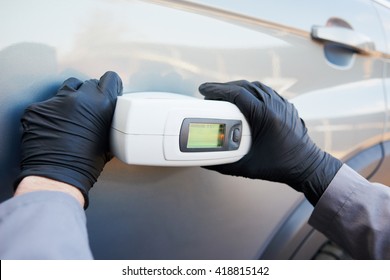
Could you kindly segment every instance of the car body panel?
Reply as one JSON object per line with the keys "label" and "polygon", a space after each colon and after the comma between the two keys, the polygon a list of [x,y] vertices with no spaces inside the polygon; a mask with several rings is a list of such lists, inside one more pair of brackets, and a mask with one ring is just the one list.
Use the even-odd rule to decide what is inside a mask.
{"label": "car body panel", "polygon": [[[272,87],[295,104],[308,126],[310,134],[319,146],[345,161],[365,149],[383,140],[386,124],[386,96],[384,91],[387,45],[378,15],[371,1],[301,1],[302,5],[288,1],[209,1],[39,1],[6,1],[0,12],[2,18],[0,52],[0,124],[6,133],[1,136],[1,178],[4,186],[1,190],[2,201],[12,195],[12,181],[18,173],[20,128],[19,120],[24,108],[32,102],[43,100],[53,95],[62,81],[72,75],[80,79],[99,78],[106,70],[114,70],[123,78],[125,92],[162,91],[200,97],[197,87],[206,81],[259,80]],[[97,259],[250,259],[262,257],[276,236],[303,201],[302,195],[281,184],[222,175],[199,167],[158,167],[130,166],[114,159],[108,163],[90,195],[90,205],[87,214],[91,248]],[[375,44],[375,51],[361,54],[342,46],[311,40],[312,25],[326,25],[327,21],[334,18],[342,19],[357,31],[370,37]],[[286,252],[294,252],[301,238],[292,236]],[[312,206],[304,206],[305,214],[302,219],[307,219]],[[290,253],[273,255],[278,258],[289,258]],[[311,253],[305,248],[305,257]],[[315,252],[318,244],[310,248]]]}

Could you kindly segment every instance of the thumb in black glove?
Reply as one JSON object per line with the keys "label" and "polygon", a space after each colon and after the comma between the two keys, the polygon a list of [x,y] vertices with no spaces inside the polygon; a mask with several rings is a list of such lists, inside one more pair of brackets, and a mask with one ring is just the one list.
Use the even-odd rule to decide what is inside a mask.
{"label": "thumb in black glove", "polygon": [[22,119],[23,127],[21,173],[17,179],[16,185],[26,176],[34,175],[52,179],[73,185],[81,191],[85,200],[85,209],[88,205],[88,191],[97,180],[106,162],[112,158],[109,152],[109,132],[116,103],[117,96],[122,94],[122,82],[119,76],[114,72],[107,72],[98,80],[89,80],[82,82],[75,78],[69,78],[64,82],[55,96],[43,102],[32,104],[26,109]]}
{"label": "thumb in black glove", "polygon": [[252,146],[247,155],[237,162],[229,164],[206,167],[224,174],[233,175],[251,178],[268,180],[287,184],[296,190],[304,193],[311,204],[315,205],[326,188],[342,165],[340,161],[317,147],[307,134],[307,129],[294,106],[270,88],[258,82],[237,81],[226,83],[203,83],[199,88],[200,93],[210,100],[224,100],[235,104],[245,116],[251,128],[252,140]]}

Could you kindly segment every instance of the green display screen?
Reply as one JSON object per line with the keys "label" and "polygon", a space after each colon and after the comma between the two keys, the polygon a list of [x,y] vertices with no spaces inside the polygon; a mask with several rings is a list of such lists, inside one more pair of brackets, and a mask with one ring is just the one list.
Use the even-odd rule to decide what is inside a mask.
{"label": "green display screen", "polygon": [[188,137],[187,148],[215,148],[222,147],[223,145],[225,134],[225,124],[207,123],[189,123],[189,132]]}

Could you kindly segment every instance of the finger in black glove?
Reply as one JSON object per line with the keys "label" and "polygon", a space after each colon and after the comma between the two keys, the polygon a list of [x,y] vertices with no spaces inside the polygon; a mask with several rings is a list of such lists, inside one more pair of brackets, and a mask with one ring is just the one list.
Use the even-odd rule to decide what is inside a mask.
{"label": "finger in black glove", "polygon": [[340,168],[342,163],[316,146],[308,135],[304,121],[300,118],[294,105],[289,102],[272,89],[259,82],[236,81],[227,83],[203,83],[199,88],[200,93],[210,100],[222,100],[231,102],[239,108],[246,118],[251,128],[252,140],[252,146],[247,155],[237,162],[229,164],[207,167],[220,173],[245,177],[255,179],[261,179],[288,184],[297,191],[303,192],[311,203],[315,205],[324,191]]}
{"label": "finger in black glove", "polygon": [[93,79],[82,82],[75,78],[69,78],[64,82],[55,96],[43,102],[32,104],[26,109],[22,119],[23,132],[22,139],[22,146],[21,175],[17,178],[16,185],[25,177],[32,175],[45,177],[73,185],[81,191],[85,200],[85,209],[88,205],[88,192],[97,180],[106,162],[112,158],[109,152],[109,132],[113,114],[115,109],[117,96],[122,94],[122,82],[119,76],[114,72],[107,72],[98,80]]}

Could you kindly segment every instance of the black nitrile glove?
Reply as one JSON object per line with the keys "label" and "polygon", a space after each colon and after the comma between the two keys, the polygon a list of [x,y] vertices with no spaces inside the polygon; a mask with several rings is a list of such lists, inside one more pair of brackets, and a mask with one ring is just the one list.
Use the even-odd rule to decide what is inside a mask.
{"label": "black nitrile glove", "polygon": [[122,82],[119,76],[114,72],[107,72],[98,80],[88,80],[83,83],[75,78],[69,78],[64,82],[55,96],[46,101],[30,105],[26,110],[22,118],[23,127],[21,173],[17,180],[16,185],[25,177],[32,175],[45,177],[73,185],[81,191],[85,200],[85,209],[88,205],[88,191],[97,180],[105,164],[112,157],[109,152],[109,132],[116,103],[117,96],[122,94]]}
{"label": "black nitrile glove", "polygon": [[237,162],[229,164],[206,167],[224,174],[273,181],[287,184],[296,190],[304,193],[308,200],[315,205],[341,166],[341,162],[316,146],[307,134],[307,129],[294,106],[270,88],[258,82],[237,81],[228,83],[206,83],[201,85],[199,89],[200,93],[210,100],[224,100],[235,104],[241,111],[246,118],[251,128],[252,144],[250,152]]}

